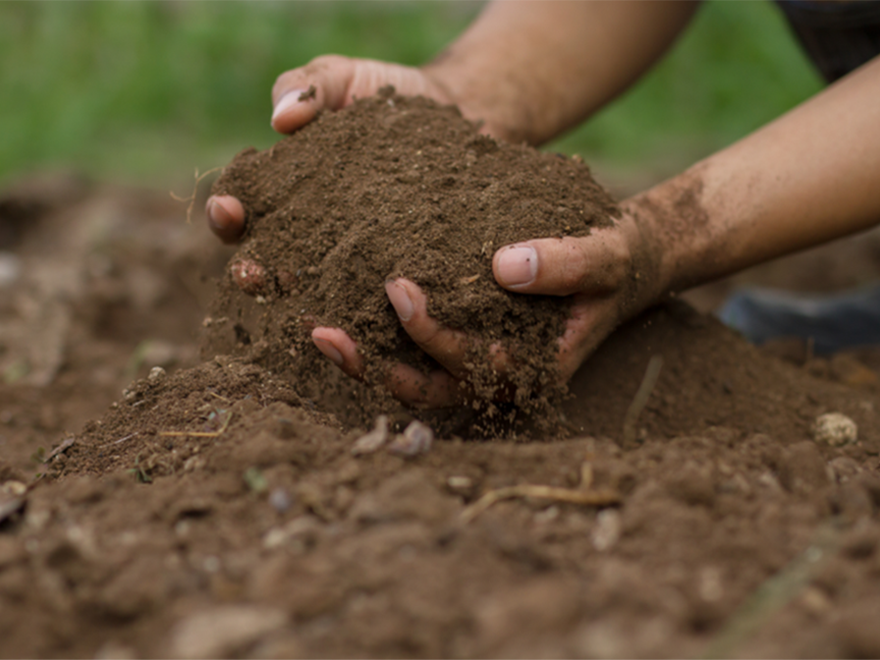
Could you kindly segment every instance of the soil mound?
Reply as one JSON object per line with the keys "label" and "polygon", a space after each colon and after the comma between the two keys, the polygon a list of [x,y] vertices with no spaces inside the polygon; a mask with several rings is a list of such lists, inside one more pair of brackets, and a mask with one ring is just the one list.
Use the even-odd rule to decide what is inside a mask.
{"label": "soil mound", "polygon": [[493,342],[504,342],[515,354],[515,403],[520,408],[536,408],[538,392],[554,389],[555,346],[568,312],[567,301],[558,298],[516,295],[497,286],[491,270],[493,252],[503,245],[532,238],[588,234],[591,228],[609,224],[617,212],[613,200],[594,180],[584,162],[500,142],[478,133],[478,126],[463,119],[457,109],[422,98],[403,98],[387,87],[375,97],[360,100],[342,111],[324,114],[302,130],[261,153],[251,148],[239,154],[214,185],[213,193],[236,195],[248,212],[246,238],[233,262],[252,259],[267,270],[264,282],[249,289],[266,306],[258,338],[268,342],[267,358],[273,367],[294,368],[290,350],[316,357],[307,333],[315,324],[341,327],[350,334],[373,367],[372,380],[384,361],[397,358],[425,368],[432,366],[402,329],[384,291],[385,279],[402,276],[418,283],[429,296],[429,313],[448,326],[465,330],[474,337],[476,397],[490,401],[499,385],[485,355]]}
{"label": "soil mound", "polygon": [[[880,597],[880,357],[863,364],[852,355],[776,358],[681,304],[654,310],[618,329],[575,376],[564,412],[575,437],[544,442],[463,442],[439,431],[429,452],[405,458],[384,448],[357,456],[351,451],[362,431],[345,432],[305,391],[329,387],[319,372],[295,382],[247,358],[216,356],[195,365],[193,336],[182,332],[197,326],[206,302],[197,273],[218,273],[230,253],[212,242],[203,224],[187,225],[166,194],[99,188],[49,206],[53,186],[25,206],[46,209],[15,226],[21,235],[0,239],[0,253],[13,250],[21,265],[14,286],[0,287],[0,358],[24,356],[57,372],[48,384],[37,386],[11,369],[0,382],[0,652],[2,657],[773,657],[878,657]],[[858,424],[858,439],[841,447],[815,442],[810,428],[817,415],[840,411]],[[650,359],[662,355],[664,365],[630,442],[622,432],[624,419]],[[65,332],[49,343],[33,308],[63,310],[71,306]],[[600,508],[574,496],[612,490],[619,502]],[[853,258],[832,245],[838,277],[852,272]],[[791,272],[807,282],[817,269],[807,264]],[[61,297],[54,283],[76,283]],[[864,253],[880,254],[876,237]],[[0,226],[8,217],[0,193]],[[58,350],[63,359],[35,361]],[[144,350],[144,337],[164,350]]]}

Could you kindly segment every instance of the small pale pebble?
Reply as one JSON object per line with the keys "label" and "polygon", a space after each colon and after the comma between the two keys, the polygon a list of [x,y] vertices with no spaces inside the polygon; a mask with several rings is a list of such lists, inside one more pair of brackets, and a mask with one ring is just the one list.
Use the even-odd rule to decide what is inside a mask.
{"label": "small pale pebble", "polygon": [[377,451],[386,444],[389,438],[388,425],[388,418],[385,414],[377,417],[375,428],[355,441],[350,452],[355,456],[373,453]]}
{"label": "small pale pebble", "polygon": [[21,271],[21,264],[19,258],[12,253],[4,251],[0,253],[0,288],[9,287],[19,279]]}
{"label": "small pale pebble", "polygon": [[430,450],[433,440],[434,435],[432,429],[426,425],[416,420],[410,423],[404,431],[404,433],[396,436],[388,448],[389,452],[400,456],[411,457],[426,453]]}
{"label": "small pale pebble", "polygon": [[813,425],[813,438],[818,443],[839,447],[856,442],[858,435],[858,429],[856,423],[848,417],[840,413],[832,412],[817,417]]}
{"label": "small pale pebble", "polygon": [[596,519],[596,523],[591,534],[591,541],[595,549],[600,552],[606,551],[611,548],[616,544],[620,537],[622,529],[622,522],[619,513],[613,509],[606,509],[599,512]]}
{"label": "small pale pebble", "polygon": [[159,382],[165,378],[167,372],[163,368],[159,366],[154,366],[150,371],[147,379],[151,384],[155,384]]}
{"label": "small pale pebble", "polygon": [[27,490],[27,486],[22,482],[14,480],[10,480],[2,484],[2,490],[13,496],[19,496],[24,495]]}
{"label": "small pale pebble", "polygon": [[269,493],[269,503],[276,512],[283,513],[290,509],[292,505],[292,498],[289,492],[284,487],[276,487]]}
{"label": "small pale pebble", "polygon": [[203,610],[187,617],[177,623],[171,631],[167,649],[164,655],[180,658],[212,658],[237,656],[250,645],[267,635],[284,627],[289,622],[286,613],[281,610],[258,606],[244,605],[224,605]]}
{"label": "small pale pebble", "polygon": [[473,484],[472,479],[466,476],[450,476],[447,480],[447,484],[450,489],[457,491],[467,490],[471,488]]}

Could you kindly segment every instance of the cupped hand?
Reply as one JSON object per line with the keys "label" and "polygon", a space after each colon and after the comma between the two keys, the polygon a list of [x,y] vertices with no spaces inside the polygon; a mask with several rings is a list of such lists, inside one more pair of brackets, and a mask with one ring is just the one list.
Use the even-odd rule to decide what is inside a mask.
{"label": "cupped hand", "polygon": [[[499,285],[515,293],[572,296],[571,315],[558,342],[558,375],[561,382],[567,382],[584,361],[620,323],[641,311],[658,299],[665,290],[658,275],[659,257],[644,223],[633,214],[625,213],[611,227],[595,230],[588,236],[538,239],[503,247],[494,254],[493,273]],[[424,374],[409,366],[392,361],[382,366],[387,389],[404,404],[435,408],[451,406],[466,400],[471,392],[469,385],[468,349],[474,340],[461,331],[445,327],[427,314],[427,297],[414,282],[401,278],[386,283],[386,292],[404,328],[418,346],[437,361],[442,368],[430,374]],[[340,328],[317,327],[311,332],[315,345],[345,373],[359,380],[365,376],[366,365],[353,340]],[[517,356],[502,345],[492,345],[489,351],[493,369],[502,377]]]}
{"label": "cupped hand", "polygon": [[[279,76],[272,90],[273,112],[270,125],[279,133],[290,134],[309,123],[321,109],[338,110],[352,103],[355,99],[371,96],[384,86],[393,85],[398,93],[410,96],[421,95],[443,103],[451,103],[455,101],[437,77],[422,69],[373,60],[349,58],[335,55],[326,55],[315,59],[305,66],[288,71]],[[206,211],[209,227],[225,243],[237,243],[244,232],[245,212],[239,200],[231,196],[212,196],[207,202]]]}

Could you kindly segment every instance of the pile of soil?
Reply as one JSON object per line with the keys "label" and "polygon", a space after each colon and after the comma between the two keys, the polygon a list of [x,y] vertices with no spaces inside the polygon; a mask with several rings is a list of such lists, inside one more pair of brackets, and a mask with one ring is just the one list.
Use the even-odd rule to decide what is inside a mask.
{"label": "pile of soil", "polygon": [[[291,347],[301,359],[312,360],[318,355],[308,336],[314,324],[344,328],[367,359],[373,381],[382,381],[380,371],[389,360],[401,360],[426,368],[436,368],[405,334],[384,292],[385,280],[403,276],[419,284],[428,296],[430,314],[449,327],[466,331],[474,340],[471,350],[477,399],[490,403],[501,384],[488,359],[489,346],[498,341],[509,347],[516,365],[507,376],[514,387],[515,410],[547,409],[547,399],[557,393],[556,343],[568,314],[568,299],[513,294],[496,285],[491,268],[493,253],[504,245],[533,238],[587,235],[592,227],[607,226],[618,212],[612,199],[594,180],[584,162],[497,141],[478,133],[478,126],[463,119],[458,110],[423,98],[405,98],[386,87],[375,97],[359,100],[341,111],[323,114],[302,130],[260,153],[250,148],[237,156],[214,185],[213,193],[238,196],[247,211],[247,234],[233,262],[252,261],[266,269],[263,284],[249,283],[248,292],[259,297],[265,312],[259,331],[248,340],[267,342],[265,355],[273,369],[310,373],[314,367],[297,365]],[[217,315],[239,317],[235,297]]]}
{"label": "pile of soil", "polygon": [[[216,245],[203,225],[186,225],[183,209],[162,194],[53,180],[20,185],[0,195],[1,257],[10,267],[0,287],[0,657],[689,657],[880,656],[880,395],[877,350],[823,358],[754,348],[711,318],[680,304],[656,309],[620,328],[575,376],[562,412],[568,437],[546,436],[540,441],[466,441],[439,431],[429,451],[409,458],[385,450],[355,456],[351,448],[373,422],[357,427],[328,413],[313,393],[331,385],[318,371],[300,380],[251,355],[197,357],[197,332],[210,302],[209,276],[221,277],[231,251]],[[841,412],[858,424],[858,440],[839,446],[817,443],[811,429],[817,415]],[[650,360],[659,354],[664,366],[631,435],[624,434],[624,420]],[[824,264],[843,283],[855,264],[846,246],[830,246]],[[790,281],[809,281],[815,269],[812,263],[785,273]],[[877,235],[864,240],[865,254],[879,254]]]}

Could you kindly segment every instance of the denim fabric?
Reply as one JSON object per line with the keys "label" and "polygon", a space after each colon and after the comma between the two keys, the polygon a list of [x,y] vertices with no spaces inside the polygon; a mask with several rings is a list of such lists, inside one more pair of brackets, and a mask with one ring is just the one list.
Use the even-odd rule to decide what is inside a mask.
{"label": "denim fabric", "polygon": [[782,337],[797,337],[814,340],[815,354],[826,355],[848,348],[880,344],[880,287],[874,285],[846,293],[820,297],[807,297],[770,289],[751,289],[740,291],[729,297],[717,314],[724,324],[738,331],[751,342],[759,345],[771,339]]}
{"label": "denim fabric", "polygon": [[852,0],[846,1],[824,0],[777,0],[777,5],[785,15],[792,29],[804,48],[828,83],[833,82],[880,54],[880,0]]}

